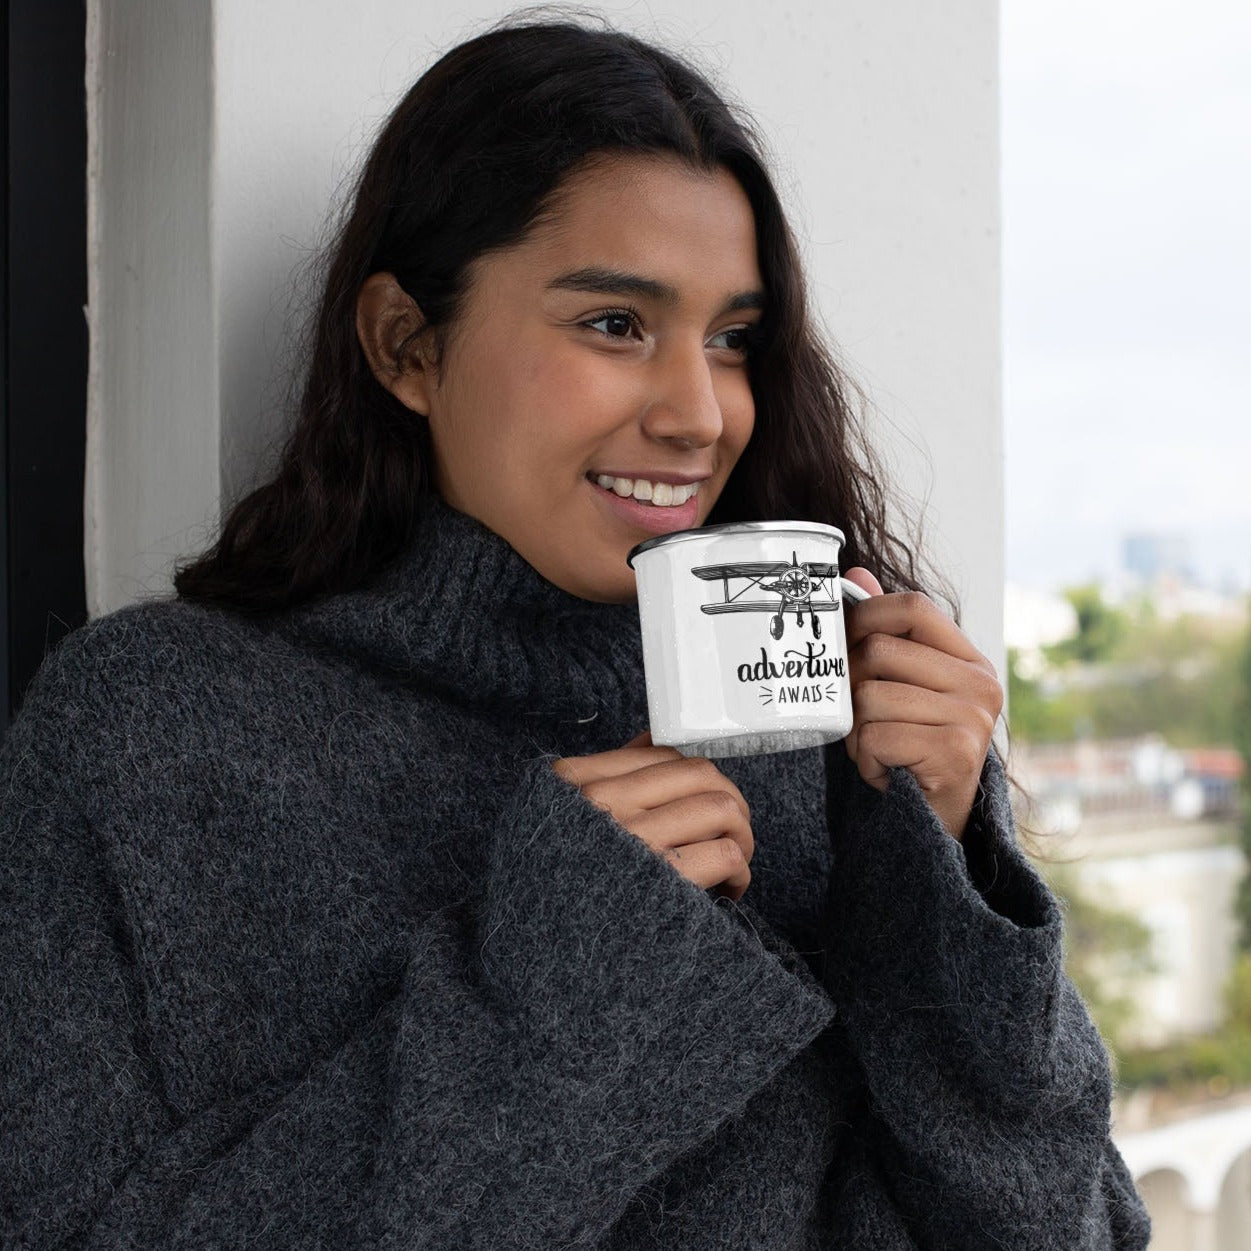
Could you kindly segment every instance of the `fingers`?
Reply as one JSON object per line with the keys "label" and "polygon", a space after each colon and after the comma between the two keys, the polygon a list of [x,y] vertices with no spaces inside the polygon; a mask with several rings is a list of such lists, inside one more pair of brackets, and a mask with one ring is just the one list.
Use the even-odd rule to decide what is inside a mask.
{"label": "fingers", "polygon": [[919,592],[905,592],[877,596],[861,603],[848,606],[845,625],[849,651],[854,648],[866,637],[873,634],[893,635],[910,639],[966,661],[977,662],[985,659],[947,614],[927,596]]}
{"label": "fingers", "polygon": [[679,757],[675,760],[665,760],[627,774],[598,779],[581,787],[585,797],[659,852],[710,839],[727,837],[737,844],[745,865],[755,852],[748,805],[737,787],[708,759]]}
{"label": "fingers", "polygon": [[750,861],[755,851],[749,808],[739,789],[708,759],[684,757],[674,749],[643,745],[638,738],[625,747],[594,755],[557,760],[553,766],[558,775],[580,789],[585,798],[671,863],[685,877],[705,889],[716,887],[737,900],[750,883]]}
{"label": "fingers", "polygon": [[855,720],[861,726],[877,722],[903,722],[911,724],[932,726],[966,723],[988,736],[993,732],[995,718],[988,709],[959,695],[949,694],[906,683],[877,680],[859,682],[855,689]]}
{"label": "fingers", "polygon": [[995,717],[987,708],[958,697],[901,683],[873,681],[860,684],[855,693],[855,720],[845,746],[867,782],[885,778],[886,769],[897,764],[917,771],[918,779],[928,786],[948,785],[965,775],[969,768],[979,773],[993,732]]}
{"label": "fingers", "polygon": [[849,607],[845,621],[854,722],[845,747],[866,783],[885,790],[891,767],[904,767],[913,774],[945,828],[958,839],[966,828],[984,760],[1003,701],[1003,691],[994,668],[946,613],[923,594],[910,592],[879,596]]}
{"label": "fingers", "polygon": [[853,689],[875,680],[910,684],[946,694],[957,694],[986,708],[996,719],[1002,707],[1003,691],[991,662],[979,654],[976,660],[966,660],[909,638],[903,638],[888,634],[875,633],[863,638],[849,653],[849,667]]}
{"label": "fingers", "polygon": [[685,759],[676,749],[669,747],[657,747],[639,744],[641,735],[625,747],[580,757],[568,757],[557,760],[553,766],[558,775],[575,786],[581,787],[600,779],[628,774],[648,765],[664,761]]}
{"label": "fingers", "polygon": [[881,584],[874,574],[864,567],[857,566],[845,571],[843,576],[847,579],[868,592],[872,596],[877,596],[883,594],[883,589]]}
{"label": "fingers", "polygon": [[660,808],[690,796],[717,793],[726,795],[736,806],[745,820],[749,818],[749,809],[739,790],[709,759],[680,757],[645,766],[629,774],[600,778],[582,785],[581,790],[591,802],[610,811],[620,820],[639,812]]}
{"label": "fingers", "polygon": [[739,848],[744,865],[749,862],[754,852],[754,841],[746,806],[741,797],[724,790],[714,790],[682,797],[657,808],[630,814],[627,826],[655,850],[662,852],[672,848],[724,837],[730,838]]}
{"label": "fingers", "polygon": [[751,879],[751,873],[740,846],[734,839],[727,837],[673,847],[657,853],[683,876],[702,889],[725,894],[737,901],[746,891]]}
{"label": "fingers", "polygon": [[984,743],[973,727],[962,725],[907,725],[896,722],[876,722],[859,727],[856,760],[861,775],[869,784],[884,788],[890,767],[903,767],[912,771],[925,790],[940,790],[980,774],[985,752]]}
{"label": "fingers", "polygon": [[858,741],[853,754],[860,775],[870,785],[880,790],[886,790],[891,767],[904,767],[913,774],[937,816],[949,833],[959,840],[967,824],[986,748],[985,743],[971,727],[963,725],[920,726],[894,722],[875,722],[858,728]]}

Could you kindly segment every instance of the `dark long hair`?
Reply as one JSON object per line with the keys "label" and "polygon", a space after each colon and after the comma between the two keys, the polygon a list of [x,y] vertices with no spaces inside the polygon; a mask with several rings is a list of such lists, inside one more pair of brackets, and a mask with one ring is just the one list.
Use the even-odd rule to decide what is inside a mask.
{"label": "dark long hair", "polygon": [[872,567],[888,590],[920,589],[916,551],[890,528],[883,477],[861,428],[853,393],[812,326],[799,254],[752,130],[699,73],[673,56],[627,34],[559,20],[500,26],[448,52],[411,88],[385,125],[361,173],[352,207],[330,253],[323,294],[312,331],[299,415],[274,477],[233,506],[212,549],[179,569],[174,582],[180,596],[257,614],[361,585],[418,536],[419,496],[432,489],[428,428],[374,378],[356,336],[356,300],[365,279],[389,270],[414,299],[436,337],[454,322],[475,258],[522,240],[570,172],[597,153],[667,154],[703,171],[724,166],[739,180],[754,211],[767,308],[750,374],[757,413],[754,432],[709,521],[804,519],[835,523],[847,534],[843,564]]}

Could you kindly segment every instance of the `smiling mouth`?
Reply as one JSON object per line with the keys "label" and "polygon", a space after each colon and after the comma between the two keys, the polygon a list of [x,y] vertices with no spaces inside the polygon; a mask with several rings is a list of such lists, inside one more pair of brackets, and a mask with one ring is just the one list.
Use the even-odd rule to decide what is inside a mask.
{"label": "smiling mouth", "polygon": [[678,484],[652,481],[640,478],[634,479],[600,474],[594,476],[592,480],[603,489],[611,491],[618,496],[661,507],[680,507],[697,494],[700,483]]}

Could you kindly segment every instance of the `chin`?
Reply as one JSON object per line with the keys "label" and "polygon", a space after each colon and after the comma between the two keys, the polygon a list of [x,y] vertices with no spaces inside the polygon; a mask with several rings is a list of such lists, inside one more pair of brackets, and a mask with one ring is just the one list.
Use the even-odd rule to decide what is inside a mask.
{"label": "chin", "polygon": [[569,589],[569,593],[587,601],[608,604],[620,604],[635,603],[637,596],[636,588],[632,584],[628,587],[585,586],[577,589]]}
{"label": "chin", "polygon": [[632,571],[627,568],[627,578],[608,576],[597,578],[571,576],[567,579],[548,579],[570,594],[587,601],[608,604],[635,603],[637,596],[636,582]]}

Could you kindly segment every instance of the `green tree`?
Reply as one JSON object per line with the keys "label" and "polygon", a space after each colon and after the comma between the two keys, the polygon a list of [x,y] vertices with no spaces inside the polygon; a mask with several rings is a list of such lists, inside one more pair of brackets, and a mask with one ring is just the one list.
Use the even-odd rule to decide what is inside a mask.
{"label": "green tree", "polygon": [[1054,646],[1050,652],[1057,661],[1072,660],[1089,663],[1110,659],[1127,632],[1129,624],[1126,614],[1105,603],[1099,584],[1087,584],[1066,590],[1065,594],[1077,613],[1078,629],[1076,635]]}
{"label": "green tree", "polygon": [[1121,738],[1157,732],[1175,747],[1227,746],[1234,741],[1235,698],[1246,687],[1244,630],[1224,620],[1190,616],[1161,621],[1146,598],[1123,609],[1105,606],[1097,588],[1081,587],[1067,592],[1084,624],[1076,637],[1045,650],[1049,668],[1042,679],[1021,672],[1018,654],[1010,652],[1008,674],[1010,723],[1014,736],[1023,742],[1066,742],[1085,733],[1097,738]]}
{"label": "green tree", "polygon": [[1021,673],[1020,654],[1017,649],[1008,649],[1008,706],[1009,726],[1014,737],[1026,742],[1049,742],[1070,740],[1074,737],[1075,721],[1071,697],[1047,695],[1039,682]]}
{"label": "green tree", "polygon": [[1226,987],[1226,1003],[1228,1023],[1251,1036],[1251,953],[1243,952],[1237,956]]}
{"label": "green tree", "polygon": [[1233,741],[1236,697],[1242,685],[1240,635],[1212,636],[1184,620],[1166,627],[1134,628],[1122,641],[1118,665],[1106,669],[1102,681],[1089,685],[1081,692],[1092,731],[1099,738],[1129,737],[1149,732],[1161,733],[1174,747],[1227,746]]}

